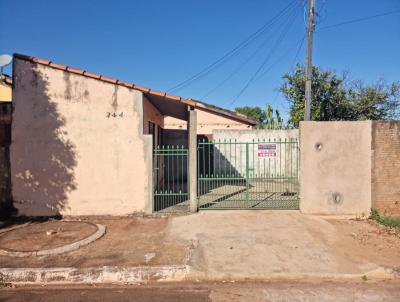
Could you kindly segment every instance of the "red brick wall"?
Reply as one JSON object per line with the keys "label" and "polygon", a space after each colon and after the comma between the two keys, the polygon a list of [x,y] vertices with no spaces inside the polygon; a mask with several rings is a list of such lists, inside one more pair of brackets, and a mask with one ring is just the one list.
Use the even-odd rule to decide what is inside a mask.
{"label": "red brick wall", "polygon": [[393,215],[400,215],[400,121],[374,121],[372,125],[372,207],[378,209],[382,214]]}

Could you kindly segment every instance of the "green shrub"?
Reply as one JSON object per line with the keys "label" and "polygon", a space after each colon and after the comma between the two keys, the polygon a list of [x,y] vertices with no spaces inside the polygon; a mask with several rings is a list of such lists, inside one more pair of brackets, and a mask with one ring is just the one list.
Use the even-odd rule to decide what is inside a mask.
{"label": "green shrub", "polygon": [[371,209],[370,218],[372,219],[383,225],[390,227],[393,227],[400,228],[400,218],[397,218],[389,216],[381,216],[378,210],[373,208]]}

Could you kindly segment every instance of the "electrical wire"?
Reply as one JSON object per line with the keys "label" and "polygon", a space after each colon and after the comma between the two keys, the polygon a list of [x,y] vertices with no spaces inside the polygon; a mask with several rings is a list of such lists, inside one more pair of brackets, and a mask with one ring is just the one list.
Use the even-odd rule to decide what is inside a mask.
{"label": "electrical wire", "polygon": [[[284,54],[280,57],[263,72],[253,81],[257,81],[259,80],[266,74],[278,63],[284,59],[291,51],[294,47],[298,46],[294,60],[297,60],[297,58],[303,45],[306,35],[305,35],[294,44],[284,52]],[[294,64],[295,63],[291,64],[294,65]]]}
{"label": "electrical wire", "polygon": [[252,83],[266,64],[272,55],[273,53],[280,44],[286,35],[291,26],[293,25],[295,18],[294,18],[296,14],[289,19],[289,21],[284,28],[280,34],[279,38],[278,38],[270,52],[267,55],[260,66],[246,83],[244,86],[234,98],[233,98],[228,107],[231,107],[242,95]]}
{"label": "electrical wire", "polygon": [[400,13],[400,9],[398,10],[390,11],[385,13],[368,16],[360,18],[342,22],[326,26],[316,29],[316,31],[328,29],[341,26],[355,23],[365,21],[372,19],[381,17]]}
{"label": "electrical wire", "polygon": [[[269,36],[249,57],[232,72],[222,81],[215,86],[207,92],[202,96],[201,95],[200,99],[204,99],[205,98],[214,92],[219,88],[222,86],[235,75],[257,55],[270,40]],[[287,52],[285,52],[285,57],[287,54]],[[296,47],[298,43],[299,42],[296,42]],[[282,59],[282,57],[278,60]]]}
{"label": "electrical wire", "polygon": [[215,61],[194,75],[174,86],[167,92],[174,92],[178,90],[182,89],[186,87],[195,81],[203,77],[220,66],[226,62],[234,56],[241,50],[255,40],[266,31],[271,28],[273,24],[292,9],[297,6],[296,3],[299,0],[294,0],[291,2],[276,15],[248,37],[231,50]]}

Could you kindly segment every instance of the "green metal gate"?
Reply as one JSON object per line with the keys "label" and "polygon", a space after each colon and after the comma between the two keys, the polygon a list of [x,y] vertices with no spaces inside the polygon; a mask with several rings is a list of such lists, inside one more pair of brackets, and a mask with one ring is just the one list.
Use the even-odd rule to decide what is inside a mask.
{"label": "green metal gate", "polygon": [[189,205],[188,201],[189,197],[187,177],[188,169],[188,149],[183,146],[158,146],[153,152],[153,184],[154,188],[153,193],[153,210],[156,212],[173,212],[188,211]]}
{"label": "green metal gate", "polygon": [[198,143],[198,193],[199,209],[203,210],[208,209],[299,209],[299,172],[299,154],[298,141],[294,139],[277,140],[271,140],[244,142],[230,141],[209,141],[203,140]]}

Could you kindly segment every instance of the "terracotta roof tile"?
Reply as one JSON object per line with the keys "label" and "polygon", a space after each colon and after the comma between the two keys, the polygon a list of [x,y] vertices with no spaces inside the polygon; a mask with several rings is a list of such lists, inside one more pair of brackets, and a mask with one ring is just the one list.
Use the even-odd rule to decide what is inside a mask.
{"label": "terracotta roof tile", "polygon": [[84,71],[85,70],[73,68],[68,66],[67,69],[67,71],[77,74],[83,75]]}
{"label": "terracotta roof tile", "polygon": [[48,60],[36,58],[32,58],[31,61],[35,63],[39,63],[45,65],[47,65],[51,62]]}
{"label": "terracotta roof tile", "polygon": [[164,92],[156,90],[150,89],[149,93],[155,95],[163,97],[166,96],[166,92]]}
{"label": "terracotta roof tile", "polygon": [[111,84],[116,84],[117,82],[117,80],[112,78],[106,77],[102,75],[100,76],[100,80],[102,80],[106,82],[113,83]]}
{"label": "terracotta roof tile", "polygon": [[118,80],[117,84],[120,85],[130,88],[133,88],[134,86],[134,84],[132,83],[121,81]]}
{"label": "terracotta roof tile", "polygon": [[188,104],[190,106],[196,107],[197,103],[191,99],[182,99],[182,102]]}
{"label": "terracotta roof tile", "polygon": [[235,119],[239,120],[249,125],[255,125],[258,123],[253,120],[247,117],[243,117],[243,116],[231,111],[221,108],[202,102],[191,99],[184,99],[178,96],[167,94],[166,92],[155,90],[135,84],[117,80],[117,79],[110,78],[97,74],[91,73],[81,69],[76,69],[65,65],[54,63],[48,60],[36,58],[34,57],[21,54],[14,54],[14,57],[36,63],[49,66],[58,69],[65,70],[72,73],[78,74],[95,79],[114,84],[123,86],[156,96],[163,97],[170,100],[183,103],[193,107],[202,108],[205,110],[226,116]]}
{"label": "terracotta roof tile", "polygon": [[62,70],[66,70],[67,68],[68,67],[64,65],[51,62],[50,62],[49,66],[53,67],[54,68]]}
{"label": "terracotta roof tile", "polygon": [[139,85],[134,84],[134,87],[132,88],[139,90],[143,92],[150,92],[150,89]]}
{"label": "terracotta roof tile", "polygon": [[182,98],[178,96],[172,95],[166,93],[165,97],[169,99],[175,100],[177,101],[181,101]]}
{"label": "terracotta roof tile", "polygon": [[85,71],[84,71],[83,75],[88,77],[96,79],[100,79],[100,75],[92,73]]}

